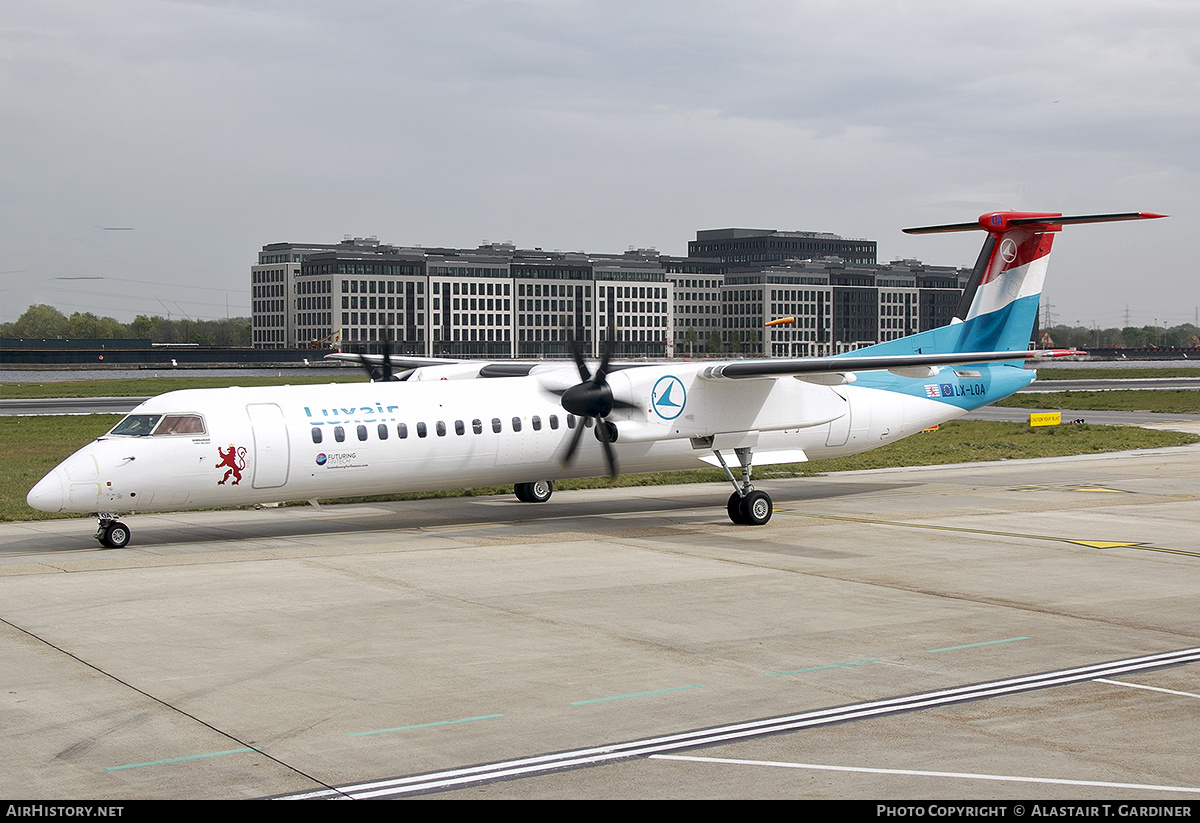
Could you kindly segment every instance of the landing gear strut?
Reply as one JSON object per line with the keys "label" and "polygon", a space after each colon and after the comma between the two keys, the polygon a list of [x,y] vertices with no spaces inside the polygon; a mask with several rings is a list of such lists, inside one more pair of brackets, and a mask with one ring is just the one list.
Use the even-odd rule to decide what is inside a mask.
{"label": "landing gear strut", "polygon": [[541,480],[529,483],[517,483],[514,487],[514,491],[519,501],[532,503],[543,503],[549,500],[553,491],[552,481]]}
{"label": "landing gear strut", "polygon": [[728,500],[727,511],[730,520],[736,525],[765,525],[770,519],[773,513],[773,502],[766,492],[755,490],[750,481],[752,466],[752,450],[748,448],[739,448],[734,450],[740,462],[742,478],[740,482],[736,479],[719,450],[714,448],[713,452],[735,490]]}
{"label": "landing gear strut", "polygon": [[117,521],[111,514],[101,513],[98,517],[98,527],[94,537],[104,546],[110,548],[123,548],[129,543],[131,535],[129,528],[123,523]]}

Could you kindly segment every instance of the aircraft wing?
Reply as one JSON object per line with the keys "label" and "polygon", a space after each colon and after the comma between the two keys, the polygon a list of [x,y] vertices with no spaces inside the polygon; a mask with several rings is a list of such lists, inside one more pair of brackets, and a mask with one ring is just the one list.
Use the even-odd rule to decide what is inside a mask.
{"label": "aircraft wing", "polygon": [[[434,358],[392,354],[387,356],[392,367],[398,371],[409,371],[425,367],[462,366],[467,368],[455,370],[457,378],[470,377],[493,378],[510,377],[523,377],[539,371],[554,371],[569,370],[572,375],[576,372],[571,360],[511,361],[494,361],[474,359]],[[337,352],[325,355],[325,359],[337,360],[370,366],[381,366],[385,355]],[[655,364],[651,363],[610,363],[608,371],[612,372]]]}
{"label": "aircraft wing", "polygon": [[[464,361],[448,358],[418,357],[392,354],[387,356],[390,362],[396,369],[413,369],[426,366],[448,365]],[[362,354],[346,352],[336,352],[325,355],[324,359],[352,362],[357,364],[382,365],[384,358],[383,354]]]}
{"label": "aircraft wing", "polygon": [[819,357],[776,359],[744,360],[716,364],[700,370],[701,377],[712,379],[746,379],[787,375],[797,376],[845,374],[860,371],[888,370],[908,376],[922,376],[936,374],[932,367],[1029,359],[1033,357],[1054,357],[1083,353],[1074,351],[1054,350],[1030,351],[968,352],[925,354]]}
{"label": "aircraft wing", "polygon": [[[764,358],[721,362],[699,369],[700,376],[707,379],[750,379],[790,375],[823,383],[853,382],[837,378],[854,372],[888,370],[904,376],[923,377],[935,375],[940,366],[1021,360],[1037,357],[1057,357],[1084,353],[1071,350],[1006,351],[889,355],[850,355],[795,358]],[[563,371],[571,361],[504,362],[388,355],[392,366],[400,370],[434,366],[468,366],[468,373],[456,377],[521,377],[541,370]],[[381,365],[384,354],[338,353],[326,354],[326,359]],[[611,363],[609,372],[663,364],[670,361],[650,363]]]}

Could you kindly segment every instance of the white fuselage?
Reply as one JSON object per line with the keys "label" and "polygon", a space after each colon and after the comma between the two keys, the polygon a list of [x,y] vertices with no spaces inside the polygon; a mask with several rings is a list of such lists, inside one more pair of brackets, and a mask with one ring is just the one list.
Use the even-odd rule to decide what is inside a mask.
{"label": "white fuselage", "polygon": [[[559,463],[579,421],[565,412],[555,391],[579,381],[570,363],[526,377],[460,379],[449,367],[441,380],[436,367],[423,369],[418,379],[399,382],[178,391],[151,398],[130,416],[185,415],[202,419],[202,432],[100,437],[57,467],[29,493],[29,505],[45,510],[77,512],[144,512],[330,498],[604,475],[609,469],[593,431],[584,432],[578,454],[568,467]],[[830,387],[787,377],[718,381],[701,376],[703,364],[679,363],[616,371],[608,376],[614,394],[635,406],[610,415],[619,435],[614,450],[622,473],[702,468],[718,449],[736,471],[735,449],[751,448],[756,465],[837,456],[871,449],[963,414],[964,408],[908,394],[851,385]]]}

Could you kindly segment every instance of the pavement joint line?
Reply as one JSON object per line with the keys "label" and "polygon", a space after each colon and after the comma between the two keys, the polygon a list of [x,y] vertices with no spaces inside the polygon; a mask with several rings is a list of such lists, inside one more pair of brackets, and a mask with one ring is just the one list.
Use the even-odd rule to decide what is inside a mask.
{"label": "pavement joint line", "polygon": [[75,661],[81,665],[114,682],[181,716],[185,717],[216,734],[237,744],[241,748],[252,751],[259,755],[300,776],[326,788],[335,795],[341,794],[339,790],[320,779],[303,771],[299,768],[276,757],[257,747],[251,746],[228,731],[221,729],[157,696],[124,680],[96,665],[28,630],[0,616],[0,622],[18,632]]}

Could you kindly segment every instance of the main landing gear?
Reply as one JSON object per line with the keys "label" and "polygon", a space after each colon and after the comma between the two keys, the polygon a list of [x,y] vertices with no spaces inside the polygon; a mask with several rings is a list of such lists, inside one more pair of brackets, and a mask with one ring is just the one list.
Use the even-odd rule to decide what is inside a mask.
{"label": "main landing gear", "polygon": [[730,519],[735,525],[764,525],[770,520],[773,513],[773,502],[766,492],[754,489],[750,481],[752,466],[752,450],[748,448],[739,448],[734,450],[740,462],[742,478],[740,482],[736,479],[719,450],[712,450],[729,480],[736,489],[727,502],[727,512]]}
{"label": "main landing gear", "polygon": [[123,523],[117,521],[111,514],[101,513],[98,517],[98,527],[94,537],[106,548],[123,548],[129,543],[131,535],[129,528]]}
{"label": "main landing gear", "polygon": [[517,483],[514,487],[515,494],[519,501],[530,503],[543,503],[549,500],[553,491],[552,481],[541,480],[529,483]]}

